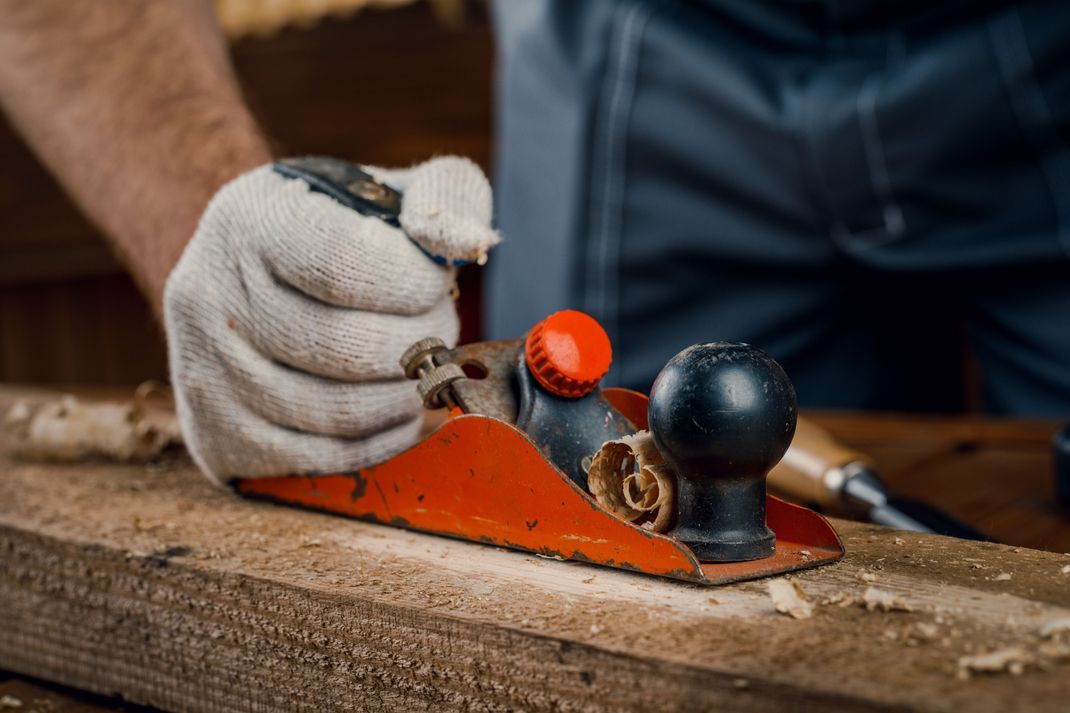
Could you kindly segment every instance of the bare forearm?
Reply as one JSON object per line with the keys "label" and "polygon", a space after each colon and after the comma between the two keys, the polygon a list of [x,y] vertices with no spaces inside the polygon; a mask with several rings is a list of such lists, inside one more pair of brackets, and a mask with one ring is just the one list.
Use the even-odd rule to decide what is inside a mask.
{"label": "bare forearm", "polygon": [[88,215],[104,230],[156,309],[160,308],[164,284],[211,195],[227,180],[270,159],[267,145],[242,101],[209,0],[0,0],[0,102],[18,129]]}

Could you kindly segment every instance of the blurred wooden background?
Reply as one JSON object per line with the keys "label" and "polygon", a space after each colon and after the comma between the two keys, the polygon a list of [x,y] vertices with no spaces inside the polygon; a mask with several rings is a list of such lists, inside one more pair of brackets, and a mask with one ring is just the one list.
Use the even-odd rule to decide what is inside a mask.
{"label": "blurred wooden background", "polygon": [[[283,155],[326,154],[379,165],[404,165],[441,153],[464,153],[488,169],[491,149],[491,37],[485,13],[473,4],[464,23],[448,27],[436,18],[426,3],[396,9],[364,11],[348,20],[327,20],[309,29],[289,29],[269,38],[244,38],[233,45],[234,62],[252,108]],[[91,383],[123,385],[167,376],[164,343],[147,305],[111,254],[103,238],[88,224],[0,116],[0,381],[44,383]],[[479,271],[466,269],[461,277],[462,313],[466,341],[479,337]]]}

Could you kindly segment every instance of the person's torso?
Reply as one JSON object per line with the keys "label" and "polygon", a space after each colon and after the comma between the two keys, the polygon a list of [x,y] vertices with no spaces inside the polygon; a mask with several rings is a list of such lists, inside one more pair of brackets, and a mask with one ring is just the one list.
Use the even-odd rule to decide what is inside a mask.
{"label": "person's torso", "polygon": [[550,312],[567,307],[584,309],[604,323],[619,357],[614,381],[643,389],[666,358],[686,344],[713,339],[759,340],[765,327],[759,303],[756,317],[725,315],[716,304],[726,289],[746,290],[748,273],[808,275],[816,282],[831,279],[845,262],[885,271],[934,271],[1048,259],[1070,250],[1070,160],[1052,145],[1065,145],[1070,92],[1064,67],[1070,43],[1055,16],[1070,18],[1054,1],[1016,7],[997,2],[896,3],[771,0],[765,2],[654,0],[504,0],[495,6],[499,61],[498,156],[495,179],[498,219],[506,240],[492,259],[488,293],[489,336],[513,337]]}

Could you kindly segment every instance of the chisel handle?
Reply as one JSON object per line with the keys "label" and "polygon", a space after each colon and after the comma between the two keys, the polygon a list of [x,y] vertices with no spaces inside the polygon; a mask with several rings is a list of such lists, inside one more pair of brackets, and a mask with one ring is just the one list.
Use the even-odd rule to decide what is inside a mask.
{"label": "chisel handle", "polygon": [[874,463],[868,456],[848,448],[834,439],[827,431],[805,419],[799,418],[792,443],[781,461],[768,474],[768,485],[772,490],[798,502],[816,504],[833,509],[843,506],[842,491],[844,482],[852,473],[867,468],[873,470]]}

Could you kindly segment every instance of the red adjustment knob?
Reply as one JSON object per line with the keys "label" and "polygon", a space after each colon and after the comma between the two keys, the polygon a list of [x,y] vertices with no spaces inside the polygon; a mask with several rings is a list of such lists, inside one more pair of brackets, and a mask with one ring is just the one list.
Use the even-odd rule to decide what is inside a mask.
{"label": "red adjustment knob", "polygon": [[539,383],[550,392],[563,397],[578,398],[590,393],[608,371],[612,358],[612,351],[608,335],[598,322],[587,314],[573,310],[563,310],[550,315],[532,328],[527,337],[525,345],[525,357],[528,368]]}

